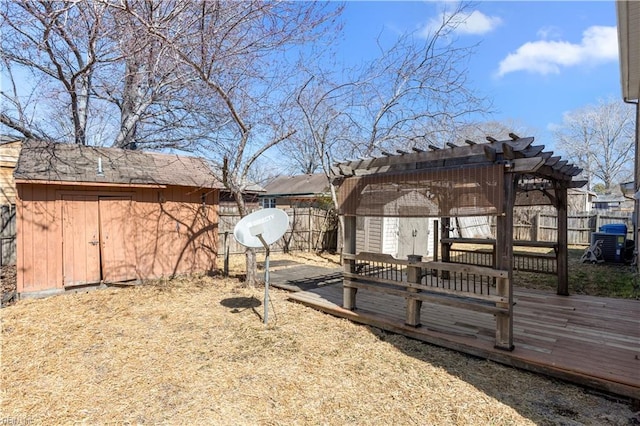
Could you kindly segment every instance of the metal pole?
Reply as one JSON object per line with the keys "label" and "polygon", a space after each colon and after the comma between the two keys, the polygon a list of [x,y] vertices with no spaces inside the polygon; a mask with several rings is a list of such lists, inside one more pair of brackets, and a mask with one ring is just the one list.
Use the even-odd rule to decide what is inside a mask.
{"label": "metal pole", "polygon": [[270,252],[269,245],[265,241],[262,236],[262,234],[255,235],[262,243],[264,247],[266,252],[265,259],[265,281],[264,306],[264,311],[263,320],[264,324],[268,324],[268,314],[269,292],[269,256]]}
{"label": "metal pole", "polygon": [[225,230],[224,237],[224,263],[223,276],[228,278],[229,274],[229,255],[228,240],[228,236],[229,232]]}
{"label": "metal pole", "polygon": [[267,245],[266,249],[265,264],[265,282],[264,305],[264,324],[268,324],[268,315],[269,293],[269,253],[270,251]]}

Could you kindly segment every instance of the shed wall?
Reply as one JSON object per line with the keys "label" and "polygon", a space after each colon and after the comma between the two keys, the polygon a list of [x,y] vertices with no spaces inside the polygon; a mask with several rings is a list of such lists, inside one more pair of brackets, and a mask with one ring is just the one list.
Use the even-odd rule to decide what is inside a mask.
{"label": "shed wall", "polygon": [[[189,273],[214,271],[217,251],[218,202],[219,194],[217,190],[201,190],[187,187],[143,188],[26,184],[18,184],[17,222],[17,289],[19,293],[61,291],[75,284],[82,284],[82,279],[67,277],[72,269],[69,265],[81,264],[86,259],[70,259],[69,256],[82,257],[82,246],[89,250],[95,246],[95,241],[85,241],[96,232],[63,232],[63,228],[84,227],[84,223],[63,224],[65,208],[72,199],[76,202],[97,203],[98,219],[103,221],[98,231],[101,253],[101,281],[110,281],[109,277],[138,280]],[[80,250],[65,250],[65,244],[79,246]],[[81,276],[83,268],[77,268],[76,275]],[[74,222],[84,222],[75,218]]]}

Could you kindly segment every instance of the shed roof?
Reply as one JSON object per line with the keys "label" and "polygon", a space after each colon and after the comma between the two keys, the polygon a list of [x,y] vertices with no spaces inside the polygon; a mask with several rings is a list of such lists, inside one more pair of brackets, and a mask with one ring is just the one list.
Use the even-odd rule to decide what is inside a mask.
{"label": "shed roof", "polygon": [[264,187],[266,191],[262,196],[307,196],[327,194],[330,190],[327,178],[323,173],[317,174],[307,174],[292,176],[280,176]]}
{"label": "shed roof", "polygon": [[99,147],[86,146],[75,144],[53,143],[37,141],[28,141],[23,146],[14,174],[16,181],[40,181],[44,183],[63,182],[137,185],[172,185],[205,188],[223,188],[222,184],[204,159],[196,157]]}

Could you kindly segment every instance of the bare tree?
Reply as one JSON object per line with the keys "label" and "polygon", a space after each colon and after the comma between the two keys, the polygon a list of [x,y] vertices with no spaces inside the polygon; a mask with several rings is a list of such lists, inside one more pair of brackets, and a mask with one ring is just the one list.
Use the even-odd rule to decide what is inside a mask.
{"label": "bare tree", "polygon": [[[105,0],[62,2],[26,0],[19,2],[3,2],[0,11],[3,32],[2,55],[5,76],[13,77],[13,85],[2,92],[3,106],[0,123],[28,137],[135,148],[143,144],[148,148],[175,148],[205,155],[222,170],[220,179],[235,197],[241,214],[248,212],[242,195],[253,167],[260,155],[297,132],[295,127],[284,119],[292,98],[297,59],[305,54],[305,44],[336,33],[335,17],[341,13],[341,6],[330,3],[245,1],[241,2],[124,0],[117,2]],[[35,76],[28,86],[33,93],[20,93],[20,79],[27,75]],[[251,251],[247,264],[255,265],[255,255]],[[247,280],[252,284],[256,277],[249,275]]]}
{"label": "bare tree", "polygon": [[604,184],[605,189],[610,189],[612,185],[631,178],[633,172],[634,146],[634,109],[621,101],[613,100],[601,101],[596,105],[589,105],[583,108],[565,114],[562,125],[554,132],[557,147],[566,157],[582,168],[591,188],[597,179]]}
{"label": "bare tree", "polygon": [[[3,31],[2,54],[4,76],[9,83],[2,92],[3,109],[0,123],[28,137],[60,141],[121,147],[132,149],[141,145],[151,148],[184,148],[201,134],[201,121],[194,119],[202,105],[195,94],[186,94],[194,79],[176,59],[173,51],[148,34],[138,21],[111,2],[96,0],[82,0],[71,2],[30,1],[2,2],[0,13]],[[137,1],[125,4],[155,26],[162,26],[184,12],[187,2],[164,2]]]}
{"label": "bare tree", "polygon": [[[106,51],[110,48],[99,43],[100,35],[108,31],[103,25],[104,7],[97,3],[30,1],[3,2],[0,11],[0,20],[3,30],[2,54],[5,65],[26,69],[35,77],[40,90],[40,97],[44,93],[43,99],[48,99],[58,108],[62,105],[68,109],[72,132],[70,136],[76,143],[85,144],[93,77],[99,56],[108,55]],[[3,111],[1,122],[27,136],[37,135],[32,129],[37,124],[41,130],[39,135],[52,139],[64,138],[68,135],[46,135],[42,130],[45,126],[33,122],[35,114],[28,118],[19,106],[22,102],[15,91],[1,93],[8,104],[15,106],[13,111]],[[12,71],[8,76],[12,78],[17,75]],[[16,87],[16,82],[12,79],[12,86]]]}
{"label": "bare tree", "polygon": [[388,49],[380,45],[381,56],[369,66],[358,80],[364,84],[364,89],[359,87],[356,93],[362,94],[356,105],[366,118],[362,123],[360,139],[365,156],[379,149],[406,149],[431,138],[434,132],[451,131],[474,115],[485,113],[488,109],[486,100],[472,91],[468,85],[468,61],[474,51],[474,46],[460,46],[455,36],[455,30],[461,22],[460,18],[471,5],[465,3],[456,3],[450,12],[442,15],[442,20],[430,32],[426,38],[420,37],[413,33],[401,35]]}
{"label": "bare tree", "polygon": [[467,62],[474,50],[474,46],[459,46],[453,34],[469,4],[457,3],[451,13],[443,14],[442,22],[425,38],[414,33],[402,34],[388,48],[379,43],[379,55],[359,70],[350,70],[346,79],[332,75],[330,70],[306,68],[307,79],[302,82],[296,101],[304,126],[297,136],[303,136],[291,140],[295,145],[286,148],[299,157],[295,159],[303,171],[330,170],[329,159],[353,156],[367,156],[381,150],[406,149],[428,144],[442,139],[442,134],[455,137],[455,130],[473,117],[490,112],[487,100],[475,94],[467,85]]}
{"label": "bare tree", "polygon": [[[453,33],[468,5],[460,3],[455,5],[455,10],[443,16],[442,22],[425,39],[411,32],[400,36],[388,48],[379,43],[379,55],[360,69],[346,72],[347,78],[336,76],[328,69],[306,67],[305,77],[296,96],[297,111],[300,117],[297,121],[303,125],[296,135],[287,141],[285,148],[303,173],[322,171],[331,184],[331,167],[335,159],[371,156],[375,151],[411,148],[429,144],[442,133],[453,134],[453,130],[471,116],[487,112],[488,108],[486,100],[474,94],[467,86],[467,60],[473,52],[473,46],[457,46]],[[333,202],[337,209],[336,189],[331,185]]]}
{"label": "bare tree", "polygon": [[[163,25],[154,25],[154,21],[134,8],[127,2],[121,3],[120,10],[136,20],[138,26],[145,29],[148,35],[171,51],[186,74],[194,76],[194,83],[189,86],[207,108],[197,114],[198,119],[210,121],[209,132],[199,135],[199,141],[191,147],[197,151],[206,153],[223,172],[222,183],[233,194],[242,217],[248,212],[243,196],[252,167],[260,156],[296,132],[295,126],[285,120],[285,112],[290,101],[290,83],[297,72],[294,66],[287,66],[290,61],[288,50],[312,41],[325,34],[332,17],[340,13],[340,8],[315,2],[264,2],[260,1],[228,2],[187,2],[183,12],[167,17]],[[247,250],[247,282],[252,285],[255,281],[255,252]]]}

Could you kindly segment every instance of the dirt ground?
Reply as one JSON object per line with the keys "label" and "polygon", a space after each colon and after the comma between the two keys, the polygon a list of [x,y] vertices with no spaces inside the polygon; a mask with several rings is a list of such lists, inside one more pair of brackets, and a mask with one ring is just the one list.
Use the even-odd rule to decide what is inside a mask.
{"label": "dirt ground", "polygon": [[[287,292],[272,288],[268,326],[262,323],[263,288],[245,288],[234,278],[193,277],[189,279],[161,280],[130,288],[116,288],[56,296],[39,300],[22,300],[1,310],[2,330],[0,418],[9,419],[16,424],[266,424],[360,424],[627,425],[640,425],[640,413],[634,413],[629,402],[594,393],[575,386],[447,350],[326,315],[287,300]],[[335,259],[312,258],[308,262],[335,266]]]}

